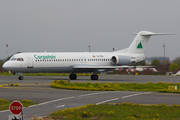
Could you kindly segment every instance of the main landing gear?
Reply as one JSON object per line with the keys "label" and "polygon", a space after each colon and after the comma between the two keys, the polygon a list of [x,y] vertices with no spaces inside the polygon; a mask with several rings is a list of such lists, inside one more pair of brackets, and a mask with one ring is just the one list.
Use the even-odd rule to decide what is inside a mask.
{"label": "main landing gear", "polygon": [[24,77],[20,75],[18,78],[19,80],[23,80],[24,78]]}
{"label": "main landing gear", "polygon": [[[69,79],[74,80],[78,79],[77,78],[77,75],[75,73],[71,73],[69,76]],[[98,80],[98,75],[96,74],[92,74],[90,78],[92,79],[90,80]]]}
{"label": "main landing gear", "polygon": [[91,80],[98,80],[98,75],[96,74],[92,74],[91,76]]}
{"label": "main landing gear", "polygon": [[77,75],[73,73],[69,75],[69,78],[72,80],[76,80],[77,79]]}

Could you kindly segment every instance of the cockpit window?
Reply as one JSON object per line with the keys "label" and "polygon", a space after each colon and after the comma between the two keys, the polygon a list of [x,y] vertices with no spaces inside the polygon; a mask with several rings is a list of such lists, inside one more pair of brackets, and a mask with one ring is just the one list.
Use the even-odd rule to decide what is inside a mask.
{"label": "cockpit window", "polygon": [[17,61],[24,61],[23,58],[18,58]]}
{"label": "cockpit window", "polygon": [[12,58],[9,60],[14,61],[24,61],[24,59],[22,58]]}
{"label": "cockpit window", "polygon": [[18,59],[16,58],[12,58],[11,61],[16,61]]}

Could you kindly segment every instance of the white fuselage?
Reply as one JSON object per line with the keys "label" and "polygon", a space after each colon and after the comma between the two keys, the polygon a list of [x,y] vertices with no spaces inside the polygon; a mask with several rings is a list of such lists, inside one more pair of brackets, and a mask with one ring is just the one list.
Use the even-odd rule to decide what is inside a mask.
{"label": "white fuselage", "polygon": [[[144,60],[144,54],[137,54],[139,55],[133,54],[122,54],[114,52],[39,52],[37,53],[21,53],[13,55],[10,60],[6,62],[3,66],[5,69],[13,72],[26,73],[30,73],[45,72],[49,73],[50,72],[59,72],[57,73],[66,72],[94,72],[99,70],[103,66],[118,66],[127,65],[132,63],[132,60],[136,60],[134,61],[137,62]],[[117,56],[117,55],[121,57],[122,56],[129,57],[128,61],[123,62],[120,57],[120,64],[112,64],[112,59],[111,61],[112,56]],[[88,66],[93,68],[83,68],[83,66]],[[82,65],[82,68],[76,68],[75,66],[81,67]],[[98,66],[102,66],[100,67],[98,69]],[[104,68],[104,69],[108,69],[108,68]],[[111,68],[109,68],[109,69],[113,69]]]}

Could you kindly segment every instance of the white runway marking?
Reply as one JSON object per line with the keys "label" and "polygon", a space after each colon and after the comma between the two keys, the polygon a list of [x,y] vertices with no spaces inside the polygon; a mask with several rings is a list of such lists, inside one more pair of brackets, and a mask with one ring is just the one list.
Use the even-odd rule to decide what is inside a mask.
{"label": "white runway marking", "polygon": [[54,108],[65,107],[65,105],[61,105]]}
{"label": "white runway marking", "polygon": [[28,106],[28,108],[37,106],[39,105],[30,105],[32,106]]}
{"label": "white runway marking", "polygon": [[[144,92],[146,93],[142,93],[134,94],[130,95],[121,97],[122,99],[125,98],[131,97],[144,94],[149,94],[153,92]],[[97,105],[111,101],[118,100],[120,98],[113,98],[115,99],[112,99],[106,100],[95,104]]]}
{"label": "white runway marking", "polygon": [[143,94],[149,94],[153,92],[147,92],[145,93],[141,93],[130,95],[122,97],[121,96],[122,99],[135,96]]}
{"label": "white runway marking", "polygon": [[80,95],[77,97],[81,97],[93,95],[106,93],[110,93],[108,92],[99,92],[95,93],[92,93],[88,94]]}
{"label": "white runway marking", "polygon": [[38,104],[39,105],[47,104],[50,103],[63,100],[68,99],[76,98],[73,96],[71,97],[63,98],[50,101]]}
{"label": "white runway marking", "polygon": [[106,100],[95,104],[97,105],[107,102],[117,100],[120,98],[113,98],[115,99],[112,99]]}
{"label": "white runway marking", "polygon": [[35,105],[30,106],[28,107],[32,107],[42,105],[50,103],[59,101],[69,99],[76,98],[73,96],[71,97],[63,98],[50,101],[49,101]]}

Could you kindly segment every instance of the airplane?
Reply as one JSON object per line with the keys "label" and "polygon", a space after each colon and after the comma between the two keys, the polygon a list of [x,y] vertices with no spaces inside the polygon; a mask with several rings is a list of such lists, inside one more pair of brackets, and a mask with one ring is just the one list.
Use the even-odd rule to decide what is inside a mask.
{"label": "airplane", "polygon": [[[77,79],[77,77],[76,73],[92,72],[93,73],[90,78],[92,79],[90,80],[98,80],[98,76],[97,73],[114,70],[115,70],[122,68],[123,69],[139,67],[137,66],[127,66],[141,61],[145,59],[144,51],[148,42],[150,38],[150,36],[157,35],[173,35],[170,33],[155,33],[147,31],[140,31],[140,32],[136,34],[136,36],[128,48],[112,52],[34,52],[30,52],[14,54],[10,59],[3,64],[3,69],[15,73],[20,73],[18,78],[19,80],[23,80],[24,78],[21,73],[60,73],[65,72],[70,73],[69,77],[72,81]],[[149,66],[145,66],[143,67],[147,67]]]}

